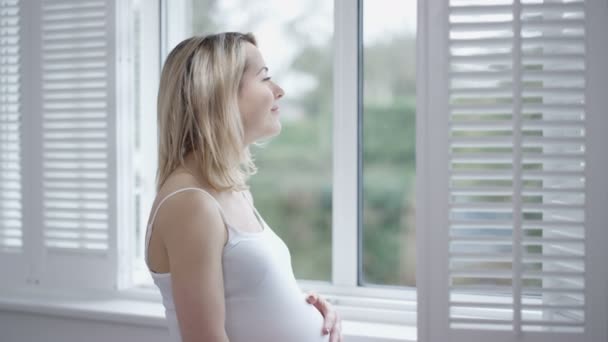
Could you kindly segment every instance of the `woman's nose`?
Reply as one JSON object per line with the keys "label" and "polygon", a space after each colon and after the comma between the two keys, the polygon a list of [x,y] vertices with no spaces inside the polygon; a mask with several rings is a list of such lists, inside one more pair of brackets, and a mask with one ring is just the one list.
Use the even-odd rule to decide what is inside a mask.
{"label": "woman's nose", "polygon": [[280,98],[284,96],[284,90],[279,86],[275,84],[276,89],[275,94],[276,98]]}

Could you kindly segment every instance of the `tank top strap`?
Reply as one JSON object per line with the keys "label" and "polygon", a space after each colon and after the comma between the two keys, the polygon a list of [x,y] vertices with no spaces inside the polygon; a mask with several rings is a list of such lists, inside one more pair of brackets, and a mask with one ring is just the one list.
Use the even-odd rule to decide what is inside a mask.
{"label": "tank top strap", "polygon": [[147,264],[147,251],[151,236],[153,224],[159,209],[166,200],[171,197],[181,192],[189,190],[196,190],[201,192],[205,194],[212,199],[218,208],[221,216],[224,223],[227,224],[225,215],[219,202],[210,194],[205,190],[201,188],[193,187],[188,187],[186,188],[182,188],[172,192],[164,197],[159,203],[156,208],[148,225],[146,228],[146,234],[145,259]]}

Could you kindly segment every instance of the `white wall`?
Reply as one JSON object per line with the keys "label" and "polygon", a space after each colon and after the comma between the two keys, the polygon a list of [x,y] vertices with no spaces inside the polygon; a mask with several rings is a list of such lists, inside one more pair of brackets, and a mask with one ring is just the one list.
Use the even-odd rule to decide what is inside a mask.
{"label": "white wall", "polygon": [[[84,316],[82,319],[54,314],[27,312],[22,312],[11,310],[0,310],[0,342],[99,342],[169,342],[169,334],[166,326],[161,326],[156,322],[151,320],[150,324],[138,324],[128,321],[121,323],[93,319]],[[406,341],[403,339],[375,338],[364,336],[344,335],[344,342],[389,342]]]}
{"label": "white wall", "polygon": [[167,342],[170,338],[166,327],[135,325],[131,323],[120,324],[88,319],[77,319],[52,315],[21,312],[0,311],[0,342],[35,342],[39,341],[50,342],[79,342],[83,341],[92,342],[132,342],[136,341],[155,342]]}

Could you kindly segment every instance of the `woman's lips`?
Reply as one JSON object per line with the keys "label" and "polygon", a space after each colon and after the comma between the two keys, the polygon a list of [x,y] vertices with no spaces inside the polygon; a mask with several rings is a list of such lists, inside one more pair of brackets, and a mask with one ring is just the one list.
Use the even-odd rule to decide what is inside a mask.
{"label": "woman's lips", "polygon": [[280,106],[273,106],[271,109],[271,111],[278,111],[279,107]]}

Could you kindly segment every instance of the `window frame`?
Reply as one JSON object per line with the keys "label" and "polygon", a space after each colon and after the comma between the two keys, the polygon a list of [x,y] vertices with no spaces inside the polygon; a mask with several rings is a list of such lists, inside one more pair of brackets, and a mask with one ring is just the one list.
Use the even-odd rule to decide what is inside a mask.
{"label": "window frame", "polygon": [[[155,58],[139,59],[139,73],[140,77],[139,82],[136,86],[139,90],[139,97],[132,100],[139,102],[140,114],[142,118],[144,113],[153,113],[148,115],[156,119],[156,101],[148,101],[157,97],[157,85],[160,79],[161,57],[161,43],[166,40],[162,38],[160,10],[161,0],[139,0],[140,28],[146,26],[146,30],[140,30],[140,43],[139,56],[156,56]],[[139,238],[133,229],[125,231],[121,239],[133,242],[126,248],[128,257],[122,268],[129,276],[119,275],[127,278],[124,289],[133,288],[154,289],[151,277],[143,262],[143,255],[137,255],[134,243],[143,245],[145,237],[145,230],[141,231]],[[139,154],[133,151],[134,160],[121,160],[120,163],[132,164],[132,172],[130,176],[134,184],[137,176],[142,188],[128,187],[128,196],[135,202],[135,194],[140,194],[142,198],[151,198],[155,193],[155,168],[145,167],[147,165],[157,165],[157,155],[155,149],[142,149]],[[142,141],[156,146],[157,140],[156,120],[142,120],[139,127]],[[138,207],[134,202],[134,207],[140,223],[140,230],[145,228],[147,214],[151,211],[152,202],[143,200]],[[135,224],[138,220],[130,220]]]}

